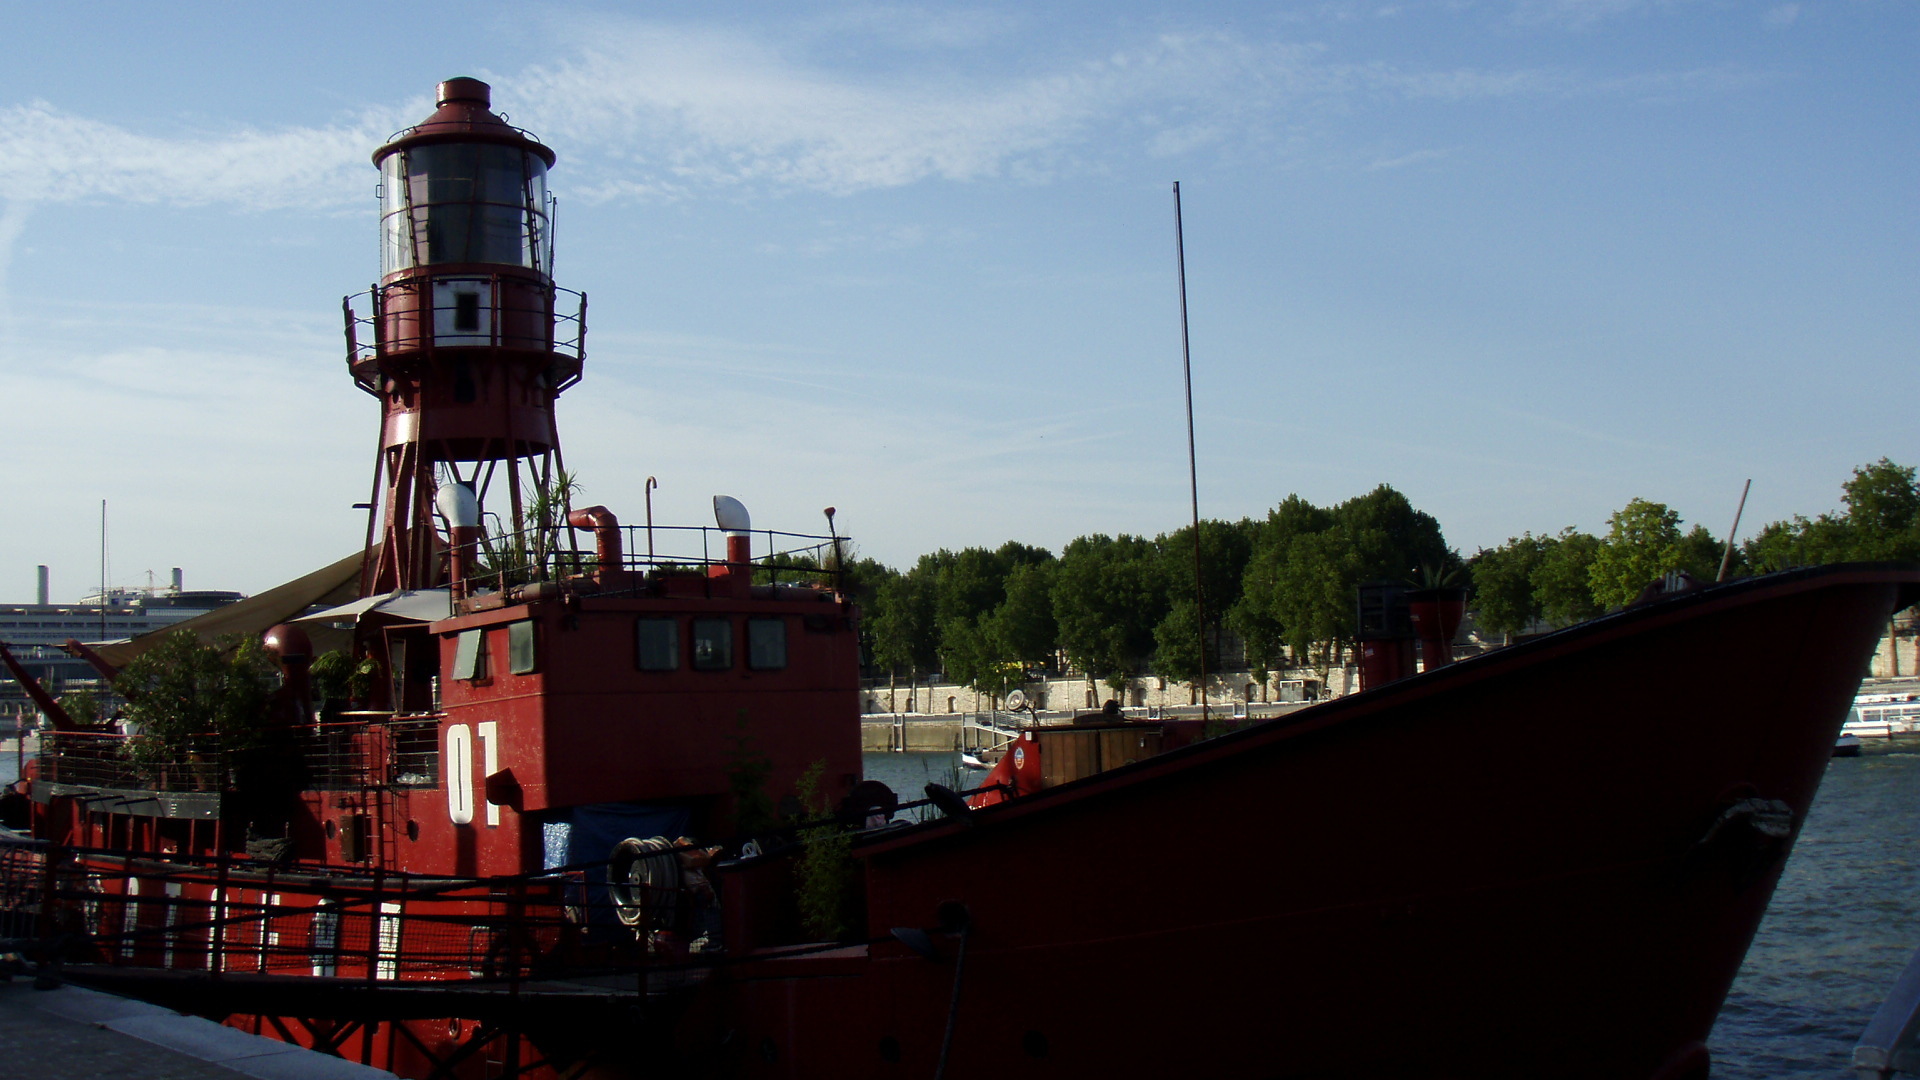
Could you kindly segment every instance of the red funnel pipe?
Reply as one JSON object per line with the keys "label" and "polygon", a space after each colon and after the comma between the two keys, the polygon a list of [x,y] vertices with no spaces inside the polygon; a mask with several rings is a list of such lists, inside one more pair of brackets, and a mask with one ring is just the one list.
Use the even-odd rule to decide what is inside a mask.
{"label": "red funnel pipe", "polygon": [[609,585],[614,577],[623,567],[623,555],[618,523],[615,515],[604,506],[593,506],[571,511],[568,516],[568,524],[575,529],[590,529],[594,530],[598,565],[595,580],[603,586]]}
{"label": "red funnel pipe", "polygon": [[449,529],[449,583],[451,599],[456,602],[467,597],[473,567],[482,530],[480,526],[457,526]]}
{"label": "red funnel pipe", "polygon": [[752,576],[750,535],[743,533],[727,533],[726,574],[731,586],[731,594],[736,597],[744,598],[750,595]]}

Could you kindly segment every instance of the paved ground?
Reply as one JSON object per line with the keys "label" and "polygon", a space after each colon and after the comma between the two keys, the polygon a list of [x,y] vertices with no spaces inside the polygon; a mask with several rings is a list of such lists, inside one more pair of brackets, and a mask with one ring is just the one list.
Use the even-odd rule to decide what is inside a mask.
{"label": "paved ground", "polygon": [[87,1080],[94,1077],[136,1077],[140,1080],[237,1080],[242,1075],[264,1080],[393,1080],[390,1074],[154,1006],[70,986],[49,990],[35,990],[31,976],[0,983],[0,1076],[34,1077],[38,1080]]}

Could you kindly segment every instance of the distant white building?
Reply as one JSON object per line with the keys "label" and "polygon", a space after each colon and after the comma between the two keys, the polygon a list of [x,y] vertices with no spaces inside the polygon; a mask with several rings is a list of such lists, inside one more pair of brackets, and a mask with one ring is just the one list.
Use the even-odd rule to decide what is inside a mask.
{"label": "distant white building", "polygon": [[[72,605],[50,603],[47,566],[40,566],[37,602],[30,604],[0,604],[0,639],[28,671],[55,696],[71,690],[98,688],[101,681],[96,671],[84,661],[68,655],[59,647],[69,639],[94,644],[123,640],[180,622],[244,598],[242,593],[216,590],[184,591],[181,570],[175,567],[169,588],[94,590]],[[12,727],[19,719],[37,713],[26,694],[7,671],[0,669],[0,728]]]}

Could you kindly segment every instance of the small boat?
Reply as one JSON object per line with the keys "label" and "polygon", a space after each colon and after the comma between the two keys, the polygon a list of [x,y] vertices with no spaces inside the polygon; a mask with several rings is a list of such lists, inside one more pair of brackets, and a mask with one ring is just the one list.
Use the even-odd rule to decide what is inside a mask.
{"label": "small boat", "polygon": [[960,756],[960,763],[964,768],[972,770],[986,770],[992,768],[992,763],[984,760],[970,751],[963,751]]}
{"label": "small boat", "polygon": [[1920,695],[1908,694],[1872,694],[1857,696],[1842,728],[1842,733],[1862,738],[1891,739],[1898,736],[1920,733]]}
{"label": "small boat", "polygon": [[1832,757],[1857,757],[1861,755],[1864,743],[1859,736],[1843,731],[1835,741]]}

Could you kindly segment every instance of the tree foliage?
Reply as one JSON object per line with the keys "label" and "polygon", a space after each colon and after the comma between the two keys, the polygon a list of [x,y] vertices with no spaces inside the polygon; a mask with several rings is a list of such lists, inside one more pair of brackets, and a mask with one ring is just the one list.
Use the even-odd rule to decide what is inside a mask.
{"label": "tree foliage", "polygon": [[1298,660],[1319,645],[1321,663],[1328,662],[1336,645],[1351,638],[1355,631],[1357,588],[1366,581],[1408,579],[1422,567],[1456,567],[1460,560],[1447,546],[1436,519],[1414,508],[1404,495],[1384,483],[1369,493],[1323,510],[1294,495],[1277,507],[1254,535],[1239,600],[1228,619],[1246,642],[1249,662],[1259,671],[1279,661],[1283,644]]}
{"label": "tree foliage", "polygon": [[1202,640],[1205,642],[1204,671],[1217,672],[1221,669],[1217,643],[1212,635],[1202,636],[1198,607],[1192,599],[1174,601],[1168,614],[1154,629],[1155,645],[1154,667],[1158,674],[1189,683],[1197,681],[1202,673]]}
{"label": "tree foliage", "polygon": [[141,739],[174,752],[194,748],[238,750],[255,744],[262,733],[269,700],[278,682],[277,664],[256,638],[228,634],[209,646],[191,631],[182,629],[166,635],[161,642],[124,666],[114,686],[128,701],[125,718],[138,725]]}
{"label": "tree foliage", "polygon": [[[1219,671],[1219,658],[1232,611],[1239,602],[1257,528],[1250,519],[1233,522],[1202,520],[1197,553],[1194,526],[1187,526],[1156,538],[1168,592],[1168,611],[1155,629],[1155,669],[1188,682],[1199,676],[1202,638],[1205,642],[1207,671]],[[1204,612],[1204,628],[1198,615]]]}
{"label": "tree foliage", "polygon": [[1769,523],[1743,546],[1742,553],[1754,572],[1768,572],[1792,567],[1847,561],[1920,561],[1920,486],[1916,486],[1916,469],[1884,459],[1856,468],[1842,487],[1843,512],[1822,514],[1812,518],[1796,515],[1789,520]]}
{"label": "tree foliage", "polygon": [[1590,587],[1595,602],[1602,608],[1623,607],[1633,601],[1647,584],[1682,566],[1680,515],[1663,504],[1635,498],[1609,517],[1609,532],[1589,568]]}
{"label": "tree foliage", "polygon": [[[1197,576],[1191,525],[1155,537],[1089,535],[1070,542],[1056,559],[1046,550],[1016,543],[929,553],[903,574],[863,559],[857,565],[867,656],[880,671],[939,671],[994,695],[1059,662],[1118,688],[1149,665],[1161,674],[1187,681],[1231,658],[1228,642],[1237,635],[1249,667],[1260,675],[1287,662],[1328,664],[1355,631],[1356,589],[1368,581],[1407,581],[1423,575],[1470,578],[1476,620],[1483,631],[1515,635],[1537,625],[1567,626],[1633,601],[1648,584],[1677,569],[1709,582],[1718,572],[1724,545],[1703,525],[1686,526],[1675,509],[1637,497],[1609,517],[1605,537],[1568,527],[1556,534],[1523,534],[1462,564],[1435,519],[1385,484],[1327,508],[1290,495],[1260,520],[1202,521]],[[1883,460],[1856,469],[1841,490],[1844,511],[1768,524],[1733,554],[1732,575],[1857,558],[1920,560],[1920,490],[1914,469]]]}
{"label": "tree foliage", "polygon": [[833,806],[825,786],[825,760],[819,760],[809,767],[796,782],[796,795],[802,811],[802,819],[814,822],[798,830],[801,851],[794,864],[795,894],[804,930],[815,940],[839,940],[853,929],[857,905],[858,870],[851,855],[851,834],[829,816]]}
{"label": "tree foliage", "polygon": [[1076,539],[1067,545],[1060,556],[1051,593],[1061,648],[1074,666],[1094,677],[1124,678],[1138,670],[1155,648],[1154,631],[1169,609],[1162,561],[1152,541],[1124,534],[1116,538],[1098,534]]}
{"label": "tree foliage", "polygon": [[1024,666],[1038,668],[1051,666],[1057,649],[1058,629],[1051,593],[1057,563],[1050,558],[1045,561],[1018,564],[1009,569],[1005,583],[1005,599],[993,615],[994,629],[1009,656]]}
{"label": "tree foliage", "polygon": [[1535,592],[1543,616],[1554,625],[1565,626],[1597,617],[1605,610],[1593,598],[1591,568],[1602,544],[1599,538],[1569,526],[1544,545],[1540,565],[1536,571]]}
{"label": "tree foliage", "polygon": [[935,670],[938,659],[938,634],[935,619],[935,595],[932,574],[925,569],[930,556],[923,556],[919,565],[907,573],[890,575],[877,583],[865,621],[872,638],[872,659],[876,665],[894,672]]}
{"label": "tree foliage", "polygon": [[1498,548],[1479,552],[1468,562],[1474,587],[1473,605],[1479,625],[1483,631],[1505,635],[1521,634],[1544,616],[1544,608],[1534,582],[1553,540],[1524,533]]}

